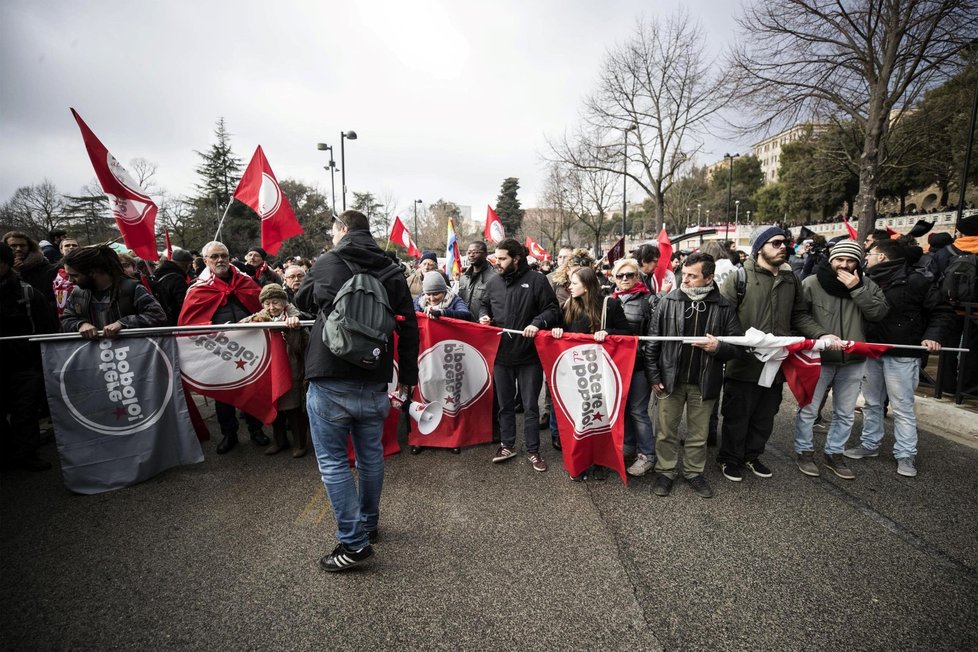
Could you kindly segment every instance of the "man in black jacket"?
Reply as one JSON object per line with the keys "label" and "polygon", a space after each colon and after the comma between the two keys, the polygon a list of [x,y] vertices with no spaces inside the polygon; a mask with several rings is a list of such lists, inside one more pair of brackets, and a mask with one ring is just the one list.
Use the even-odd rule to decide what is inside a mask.
{"label": "man in black jacket", "polygon": [[[336,517],[339,545],[319,562],[325,571],[341,571],[353,567],[373,555],[371,544],[378,538],[379,507],[384,474],[382,437],[384,422],[391,408],[386,388],[394,373],[392,347],[381,352],[380,363],[373,369],[363,368],[336,356],[324,342],[323,330],[339,290],[354,274],[351,264],[382,279],[390,306],[397,317],[398,351],[398,393],[418,383],[419,330],[411,296],[403,273],[385,273],[394,264],[378,246],[370,234],[368,220],[361,212],[349,210],[334,219],[332,229],[333,249],[318,259],[297,292],[295,303],[300,310],[317,316],[311,335],[306,357],[306,377],[310,382],[307,397],[307,408],[319,469]],[[352,434],[360,487],[355,484],[348,462],[347,441]]]}
{"label": "man in black jacket", "polygon": [[[922,274],[913,270],[907,263],[903,248],[897,241],[880,239],[867,256],[867,275],[882,289],[890,308],[887,319],[867,324],[867,339],[872,342],[900,345],[924,346],[931,352],[940,351],[940,338],[953,321],[953,310],[940,296],[935,286]],[[883,400],[889,398],[894,424],[894,455],[897,461],[897,474],[913,478],[917,473],[915,465],[917,434],[914,403],[921,359],[926,353],[922,351],[894,347],[879,358],[867,360],[862,388],[865,400],[861,441],[857,447],[844,450],[845,457],[856,459],[878,456],[883,436]]]}
{"label": "man in black jacket", "polygon": [[485,241],[473,241],[468,245],[466,253],[469,265],[462,274],[459,280],[458,294],[466,304],[474,317],[481,314],[480,309],[485,300],[486,294],[486,281],[497,273],[487,259],[487,247]]}
{"label": "man in black jacket", "polygon": [[543,380],[542,366],[532,340],[541,329],[549,330],[559,325],[559,316],[555,292],[544,275],[530,270],[526,261],[526,251],[518,241],[508,238],[499,243],[495,251],[497,274],[490,277],[486,285],[487,297],[480,310],[480,323],[519,331],[523,334],[503,333],[497,352],[493,374],[499,408],[500,445],[492,460],[498,463],[516,456],[515,394],[518,388],[524,408],[524,442],[530,463],[535,471],[544,472],[548,468],[539,451],[539,411],[538,402]]}
{"label": "man in black jacket", "polygon": [[167,316],[167,325],[176,325],[189,287],[188,278],[188,271],[193,261],[192,255],[184,249],[174,248],[171,255],[171,260],[163,261],[157,268],[153,277],[155,297],[163,308]]}
{"label": "man in black jacket", "polygon": [[702,498],[713,498],[713,491],[704,476],[710,416],[723,384],[723,363],[742,355],[739,347],[718,341],[715,336],[742,336],[743,330],[736,314],[736,306],[721,295],[714,282],[715,260],[708,254],[697,252],[688,256],[683,265],[681,285],[660,300],[649,326],[649,336],[706,337],[706,342],[689,344],[678,342],[651,341],[645,348],[646,378],[658,398],[659,426],[656,439],[656,477],[652,491],[659,496],[668,496],[678,473],[679,427],[685,407],[687,422],[687,433],[684,448],[683,475]]}

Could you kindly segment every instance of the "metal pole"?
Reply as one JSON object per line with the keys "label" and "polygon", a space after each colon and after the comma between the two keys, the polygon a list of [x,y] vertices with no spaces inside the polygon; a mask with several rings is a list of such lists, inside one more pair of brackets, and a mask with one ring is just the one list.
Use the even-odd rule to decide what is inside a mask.
{"label": "metal pole", "polygon": [[345,180],[345,147],[344,143],[345,139],[345,132],[341,132],[341,174],[342,206],[344,213],[346,210],[346,202],[347,188]]}
{"label": "metal pole", "polygon": [[725,157],[729,158],[728,179],[728,194],[725,218],[725,238],[728,234],[729,226],[729,212],[732,195],[732,165],[734,156],[725,153]]}
{"label": "metal pole", "polygon": [[[978,115],[978,77],[976,79],[975,95],[973,101],[964,165],[961,178],[959,200],[957,209],[956,224],[959,223],[962,218],[965,199],[965,193],[970,166],[972,153],[972,147],[975,135],[976,119],[976,115]],[[978,45],[974,40],[972,46]]]}
{"label": "metal pole", "polygon": [[332,208],[334,216],[336,215],[335,188],[335,162],[333,159],[333,154],[331,150],[330,155],[330,164],[331,184],[332,204]]}
{"label": "metal pole", "polygon": [[624,140],[623,155],[623,182],[622,227],[622,236],[624,239],[626,232],[627,199],[627,135],[629,128],[623,131]]}

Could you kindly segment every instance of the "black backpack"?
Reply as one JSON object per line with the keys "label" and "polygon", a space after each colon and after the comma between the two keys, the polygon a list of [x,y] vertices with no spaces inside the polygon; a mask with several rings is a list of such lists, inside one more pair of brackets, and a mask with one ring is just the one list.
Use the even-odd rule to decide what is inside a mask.
{"label": "black backpack", "polygon": [[376,274],[338,256],[354,274],[342,285],[333,302],[333,309],[325,321],[322,333],[323,341],[334,355],[356,366],[370,370],[376,369],[389,349],[395,324],[395,314],[390,304],[383,282],[402,273],[401,268],[393,264]]}
{"label": "black backpack", "polygon": [[978,301],[978,256],[974,253],[962,253],[951,259],[945,271],[940,287],[942,298],[953,303]]}

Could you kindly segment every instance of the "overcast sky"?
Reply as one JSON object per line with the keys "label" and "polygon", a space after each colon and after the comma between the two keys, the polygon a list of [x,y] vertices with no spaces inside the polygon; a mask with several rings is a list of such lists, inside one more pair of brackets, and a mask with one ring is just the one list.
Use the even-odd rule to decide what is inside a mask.
{"label": "overcast sky", "polygon": [[[606,50],[629,35],[640,15],[668,14],[681,4],[704,26],[711,48],[720,51],[733,34],[735,3],[722,0],[608,0],[456,2],[397,0],[370,2],[219,2],[170,0],[162,2],[3,0],[0,4],[0,201],[7,201],[17,187],[51,179],[62,193],[75,193],[95,176],[68,107],[74,107],[107,147],[124,165],[138,156],[159,164],[156,182],[172,194],[192,194],[199,151],[211,145],[216,119],[225,117],[235,153],[246,163],[260,143],[276,175],[316,185],[329,195],[328,153],[316,151],[316,142],[334,144],[339,165],[339,133],[354,129],[360,138],[346,147],[348,189],[393,194],[402,214],[409,214],[414,198],[430,203],[440,197],[473,207],[473,218],[482,219],[505,177],[518,176],[523,207],[538,206],[544,171],[545,136],[573,129],[584,97],[593,89]],[[700,163],[714,162],[726,151],[747,152],[751,143],[710,138]]]}

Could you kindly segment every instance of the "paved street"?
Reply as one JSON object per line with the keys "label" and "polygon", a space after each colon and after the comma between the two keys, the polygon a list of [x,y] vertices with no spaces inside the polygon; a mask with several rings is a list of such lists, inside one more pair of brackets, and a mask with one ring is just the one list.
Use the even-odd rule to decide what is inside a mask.
{"label": "paved street", "polygon": [[[334,526],[312,455],[297,461],[284,454],[269,458],[249,443],[222,457],[214,454],[215,441],[205,443],[205,463],[170,471],[138,486],[96,496],[74,496],[63,489],[58,472],[3,475],[0,544],[2,642],[5,649],[663,649],[667,650],[740,649],[964,650],[978,648],[978,451],[922,432],[916,479],[900,478],[890,457],[854,462],[856,481],[801,476],[790,459],[790,409],[783,409],[767,458],[775,477],[729,484],[712,465],[707,473],[718,494],[713,500],[701,500],[684,483],[666,500],[651,494],[651,479],[580,484],[569,481],[556,453],[544,445],[551,472],[535,474],[522,456],[503,465],[490,465],[491,446],[466,449],[458,457],[442,451],[389,457],[377,555],[361,570],[331,575],[318,570],[317,559],[334,546]],[[48,444],[41,455],[55,461],[55,447]]]}

